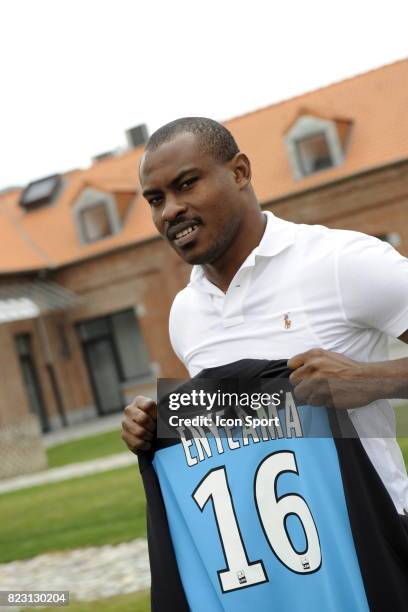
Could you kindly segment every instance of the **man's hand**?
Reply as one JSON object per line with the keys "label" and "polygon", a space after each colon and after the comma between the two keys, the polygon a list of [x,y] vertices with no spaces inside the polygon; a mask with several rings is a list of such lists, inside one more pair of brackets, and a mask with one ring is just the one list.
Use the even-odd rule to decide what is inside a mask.
{"label": "man's hand", "polygon": [[288,362],[288,367],[293,370],[289,379],[294,388],[295,399],[310,405],[334,407],[338,409],[346,409],[364,406],[378,398],[378,385],[379,381],[372,366],[377,364],[358,363],[343,355],[321,349],[313,349],[293,357]]}
{"label": "man's hand", "polygon": [[140,451],[145,451],[149,450],[151,446],[151,442],[155,436],[156,429],[157,405],[155,401],[149,398],[142,396],[136,396],[132,403],[124,409],[125,416],[122,422],[122,428],[121,437],[129,449],[136,454]]}

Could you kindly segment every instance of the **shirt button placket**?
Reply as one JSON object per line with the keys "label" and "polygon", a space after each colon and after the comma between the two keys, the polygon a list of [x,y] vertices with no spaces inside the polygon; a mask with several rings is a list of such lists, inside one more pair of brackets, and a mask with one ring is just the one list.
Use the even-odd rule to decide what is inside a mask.
{"label": "shirt button placket", "polygon": [[223,321],[224,327],[228,327],[240,324],[244,321],[243,311],[243,307],[247,286],[249,279],[249,269],[243,269],[233,280],[225,296],[223,312]]}

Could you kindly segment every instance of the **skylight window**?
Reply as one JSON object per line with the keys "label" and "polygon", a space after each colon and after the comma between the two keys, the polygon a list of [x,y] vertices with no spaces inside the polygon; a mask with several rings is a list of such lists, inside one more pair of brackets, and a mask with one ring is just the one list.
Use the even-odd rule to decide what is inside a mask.
{"label": "skylight window", "polygon": [[20,205],[26,208],[34,207],[53,202],[59,190],[61,183],[61,175],[54,175],[31,182],[23,192],[20,201]]}

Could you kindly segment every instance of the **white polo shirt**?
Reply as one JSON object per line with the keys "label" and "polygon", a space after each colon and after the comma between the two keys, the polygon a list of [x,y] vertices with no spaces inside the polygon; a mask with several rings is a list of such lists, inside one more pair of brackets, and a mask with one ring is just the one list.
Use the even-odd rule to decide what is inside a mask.
{"label": "white polo shirt", "polygon": [[[194,266],[189,285],[177,294],[170,312],[170,337],[173,349],[193,377],[204,368],[220,366],[243,358],[264,359],[286,359],[312,348],[321,348],[343,354],[357,361],[366,362],[384,361],[388,359],[388,335],[398,337],[408,329],[408,260],[386,243],[361,233],[293,223],[279,219],[267,210],[267,225],[261,241],[240,267],[225,294],[205,277],[202,266]],[[408,507],[408,479],[401,451],[395,439],[395,414],[388,401],[379,400],[365,407],[349,410],[350,416],[368,454],[389,492],[400,514]]]}

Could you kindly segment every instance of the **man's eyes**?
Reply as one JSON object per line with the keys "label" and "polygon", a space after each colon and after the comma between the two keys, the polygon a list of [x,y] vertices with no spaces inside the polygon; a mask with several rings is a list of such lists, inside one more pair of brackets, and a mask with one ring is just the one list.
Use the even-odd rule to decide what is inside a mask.
{"label": "man's eyes", "polygon": [[182,181],[179,185],[179,189],[182,190],[187,189],[194,183],[198,180],[198,177],[192,177]]}
{"label": "man's eyes", "polygon": [[[184,180],[177,185],[177,189],[180,191],[188,190],[198,179],[200,177],[191,177]],[[153,196],[153,195],[148,198],[148,201],[151,206],[156,206],[160,205],[163,201],[163,195],[158,194]]]}
{"label": "man's eyes", "polygon": [[161,203],[163,198],[159,195],[155,196],[153,196],[148,199],[149,203],[151,206],[155,206]]}

